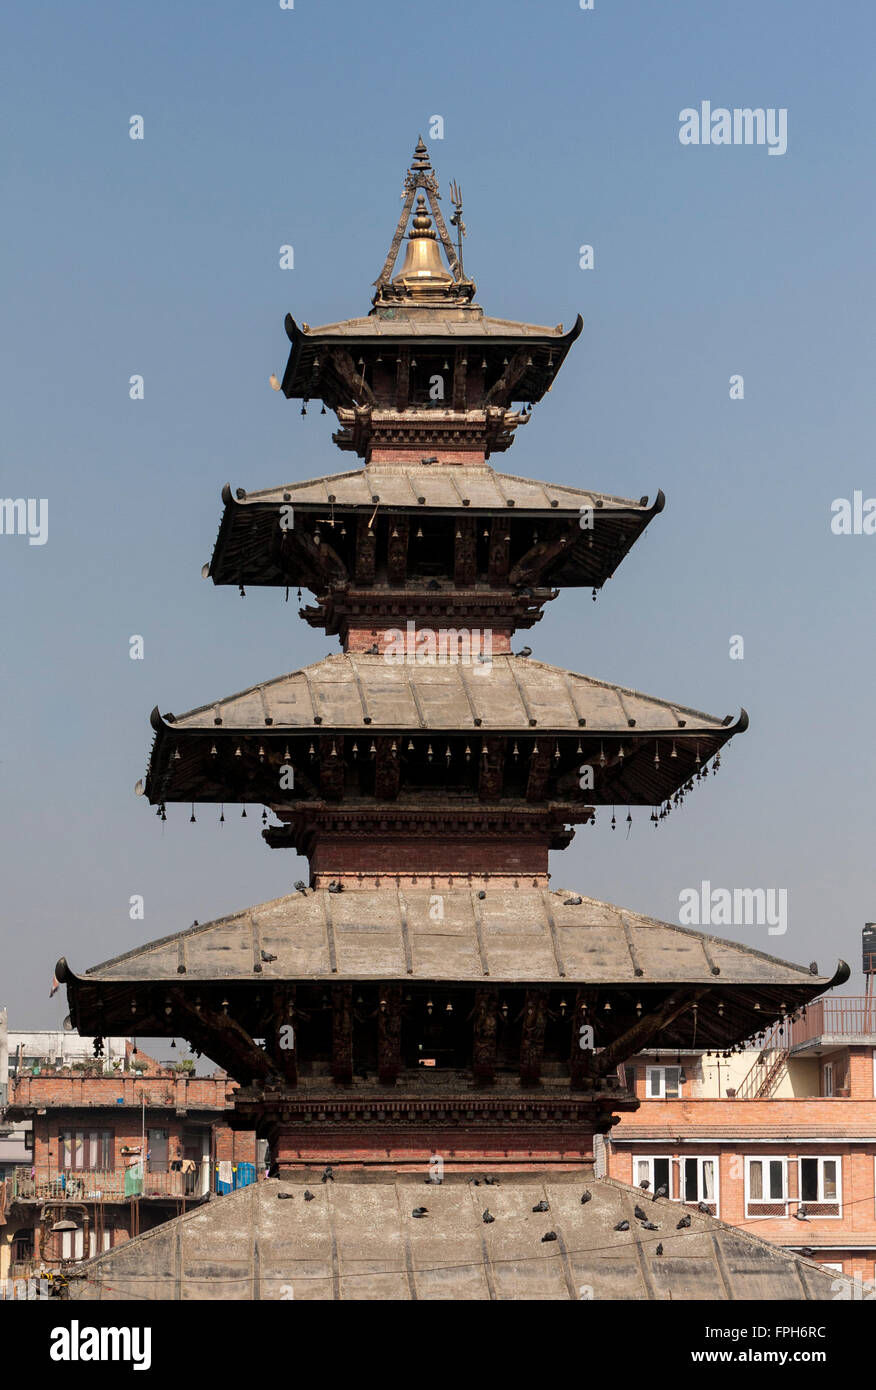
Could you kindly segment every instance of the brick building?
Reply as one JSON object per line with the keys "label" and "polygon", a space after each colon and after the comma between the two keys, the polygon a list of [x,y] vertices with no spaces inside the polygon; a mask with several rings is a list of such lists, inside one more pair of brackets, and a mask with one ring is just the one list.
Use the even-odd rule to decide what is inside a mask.
{"label": "brick building", "polygon": [[871,997],[834,996],[815,1001],[801,1018],[770,1030],[759,1047],[723,1052],[649,1050],[624,1064],[625,1081],[641,1102],[637,1111],[626,1114],[605,1143],[606,1171],[621,1181],[666,1186],[670,1200],[695,1205],[701,1201],[722,1220],[745,1228],[789,1250],[802,1251],[830,1269],[876,1282],[876,1007]]}
{"label": "brick building", "polygon": [[233,1106],[234,1082],[223,1072],[198,1077],[183,1064],[173,1068],[156,1062],[127,1042],[127,1056],[106,1067],[102,1058],[70,1065],[63,1057],[28,1055],[28,1067],[10,1074],[4,1120],[22,1133],[26,1161],[6,1168],[0,1207],[0,1282],[42,1270],[65,1269],[142,1233],[218,1193],[225,1193],[256,1179],[256,1142],[253,1132],[231,1130],[224,1116]]}

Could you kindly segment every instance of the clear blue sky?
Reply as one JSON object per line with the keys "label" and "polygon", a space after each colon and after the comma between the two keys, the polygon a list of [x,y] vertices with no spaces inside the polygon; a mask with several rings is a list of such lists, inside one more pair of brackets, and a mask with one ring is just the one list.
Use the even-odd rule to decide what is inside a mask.
{"label": "clear blue sky", "polygon": [[[171,808],[164,828],[132,789],[149,755],[149,709],[182,711],[319,658],[337,646],[299,621],[280,593],[218,590],[198,576],[215,540],[223,482],[255,489],[350,467],[329,441],[333,417],[300,413],[267,385],[286,360],[285,312],[314,324],[365,312],[398,215],[401,181],[417,136],[440,113],[446,137],[430,146],[440,179],[462,182],[468,229],[466,263],[487,313],[551,324],[584,314],[585,329],[551,393],[500,465],[509,471],[636,497],[663,487],[669,504],[596,602],[565,593],[530,638],[537,657],[724,715],[748,707],[752,730],[731,747],[722,772],[655,833],[640,811],[630,840],[603,821],[553,862],[554,882],[675,921],[685,886],[787,887],[790,928],[781,939],[754,928],[723,933],[830,972],[839,954],[859,968],[861,924],[876,915],[874,887],[874,537],[830,534],[832,499],[876,492],[872,442],[874,151],[872,116],[873,5],[865,2],[597,0],[591,13],[572,0],[449,0],[441,6],[343,0],[191,4],[48,3],[9,6],[3,21],[3,496],[49,498],[49,543],[0,536],[3,592],[0,759],[3,947],[0,995],[14,1028],[56,1025],[66,1010],[63,991],[47,1000],[54,960],[63,952],[77,970],[172,931],[286,892],[305,865],[261,843],[258,820]],[[788,108],[788,150],[681,147],[678,112],[701,103]],[[281,244],[295,245],[295,271],[278,269]],[[578,269],[580,244],[594,244],[595,270]],[[145,400],[129,401],[128,378],[145,376]],[[745,401],[728,399],[732,373],[744,374]],[[128,659],[130,635],[145,637],[145,660]],[[145,895],[145,921],[128,918],[133,893]],[[128,139],[130,115],[144,116],[145,140]],[[731,635],[745,637],[745,660],[728,659]]]}

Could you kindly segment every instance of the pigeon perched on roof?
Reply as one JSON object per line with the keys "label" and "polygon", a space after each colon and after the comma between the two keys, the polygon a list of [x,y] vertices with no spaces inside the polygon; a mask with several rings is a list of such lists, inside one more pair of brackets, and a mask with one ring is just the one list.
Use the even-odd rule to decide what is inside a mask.
{"label": "pigeon perched on roof", "polygon": [[658,1243],[655,1250],[655,1253],[658,1257],[663,1255],[664,1251],[663,1243]]}
{"label": "pigeon perched on roof", "polygon": [[684,1229],[690,1227],[691,1223],[691,1218],[690,1214],[687,1214],[678,1221],[676,1229]]}
{"label": "pigeon perched on roof", "polygon": [[583,900],[579,894],[568,898],[564,900],[564,905],[581,905]]}
{"label": "pigeon perched on roof", "polygon": [[556,1241],[558,1238],[557,1233],[553,1231],[548,1231],[542,1238],[542,1243],[553,1241]]}
{"label": "pigeon perched on roof", "polygon": [[489,1224],[495,1221],[495,1217],[490,1213],[489,1209],[485,1209],[482,1215],[482,1220],[485,1224]]}
{"label": "pigeon perched on roof", "polygon": [[484,1177],[484,1181],[485,1185],[500,1185],[498,1178],[491,1174],[489,1174]]}
{"label": "pigeon perched on roof", "polygon": [[628,1231],[630,1228],[630,1224],[627,1220],[623,1220],[614,1227],[615,1231]]}
{"label": "pigeon perched on roof", "polygon": [[634,1206],[634,1214],[637,1220],[642,1221],[647,1221],[647,1216],[643,1209],[637,1204]]}
{"label": "pigeon perched on roof", "polygon": [[420,1206],[413,1209],[412,1212],[412,1217],[417,1218],[425,1217],[428,1213],[428,1208]]}
{"label": "pigeon perched on roof", "polygon": [[546,1200],[542,1199],[531,1209],[535,1213],[549,1211],[549,1205]]}
{"label": "pigeon perched on roof", "polygon": [[307,1188],[304,1193],[304,1200],[308,1202],[314,1200],[314,1194]]}
{"label": "pigeon perched on roof", "polygon": [[528,657],[532,655],[532,651],[531,647],[527,646],[514,655],[521,657]]}
{"label": "pigeon perched on roof", "polygon": [[710,1206],[704,1202],[700,1201],[697,1205],[697,1209],[704,1214],[712,1214]]}
{"label": "pigeon perched on roof", "polygon": [[646,1179],[640,1182],[639,1186],[643,1191],[647,1191],[650,1185],[650,1181]]}
{"label": "pigeon perched on roof", "polygon": [[805,1207],[800,1206],[793,1215],[797,1220],[805,1221],[809,1219]]}
{"label": "pigeon perched on roof", "polygon": [[659,1226],[651,1222],[646,1220],[641,1223],[642,1229],[650,1231],[654,1231],[659,1230]]}
{"label": "pigeon perched on roof", "polygon": [[260,952],[261,960],[266,963],[270,963],[277,960],[277,956],[262,949]]}
{"label": "pigeon perched on roof", "polygon": [[281,1191],[277,1195],[279,1200],[288,1199],[294,1199],[294,1193]]}
{"label": "pigeon perched on roof", "polygon": [[592,1194],[589,1190],[585,1190],[581,1197],[581,1205],[585,1204],[592,1200]]}
{"label": "pigeon perched on roof", "polygon": [[667,1197],[668,1188],[664,1185],[662,1185],[656,1189],[652,1197],[652,1202],[656,1202],[659,1197]]}
{"label": "pigeon perched on roof", "polygon": [[334,1181],[334,1177],[332,1165],[328,1164],[324,1169],[321,1180],[324,1183],[331,1181],[332,1182]]}
{"label": "pigeon perched on roof", "polygon": [[294,887],[298,892],[302,893],[306,893],[307,885],[301,880],[299,880],[294,882]]}

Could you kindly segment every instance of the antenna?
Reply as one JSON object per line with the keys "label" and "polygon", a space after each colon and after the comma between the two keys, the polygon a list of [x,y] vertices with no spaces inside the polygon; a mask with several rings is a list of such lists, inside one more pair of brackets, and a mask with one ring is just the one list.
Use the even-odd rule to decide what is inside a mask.
{"label": "antenna", "polygon": [[460,278],[463,278],[463,261],[462,240],[466,233],[466,228],[462,218],[462,195],[461,190],[456,182],[452,181],[449,186],[449,191],[454,207],[454,213],[450,220],[451,224],[457,228],[457,248],[460,271]]}

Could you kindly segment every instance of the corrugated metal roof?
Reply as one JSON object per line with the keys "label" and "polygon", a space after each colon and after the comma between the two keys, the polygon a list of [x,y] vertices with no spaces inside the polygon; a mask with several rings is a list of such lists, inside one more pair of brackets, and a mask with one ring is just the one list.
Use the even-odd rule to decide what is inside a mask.
{"label": "corrugated metal roof", "polygon": [[431,664],[417,660],[394,661],[391,654],[338,653],[314,664],[173,718],[173,730],[213,729],[218,719],[226,730],[264,729],[268,720],[278,729],[321,726],[322,730],[372,728],[408,731],[482,729],[509,731],[547,730],[552,731],[624,732],[673,734],[702,732],[729,736],[747,726],[747,716],[734,726],[706,713],[526,658],[505,654],[494,655],[488,664],[448,660]]}
{"label": "corrugated metal roof", "polygon": [[[279,506],[286,502],[328,504],[331,496],[338,506],[374,506],[376,497],[381,507],[409,507],[422,506],[458,510],[467,503],[473,510],[510,510],[509,499],[520,510],[578,511],[584,505],[599,510],[650,511],[646,503],[575,487],[544,482],[495,471],[488,466],[371,464],[367,467],[249,493],[239,501],[226,494],[226,503],[243,507],[267,503]],[[398,419],[408,420],[411,412],[403,412]]]}
{"label": "corrugated metal roof", "polygon": [[[78,1300],[110,1299],[309,1300],[664,1300],[827,1300],[837,1296],[837,1274],[691,1208],[689,1228],[676,1230],[682,1208],[666,1200],[648,1201],[647,1213],[659,1230],[645,1231],[632,1212],[641,1191],[591,1173],[501,1174],[498,1185],[474,1187],[463,1175],[450,1176],[439,1186],[424,1186],[423,1177],[348,1173],[336,1168],[336,1181],[321,1185],[315,1173],[258,1183],[168,1222],[70,1271],[69,1297]],[[315,1198],[305,1203],[302,1193],[309,1182]],[[531,1210],[542,1199],[549,1204],[546,1213]],[[428,1208],[425,1218],[412,1217],[414,1207]],[[625,1232],[614,1229],[623,1220],[630,1224]],[[495,1220],[483,1222],[486,1207]]]}
{"label": "corrugated metal roof", "polygon": [[637,914],[589,897],[567,906],[568,890],[488,888],[483,899],[471,888],[441,890],[443,920],[434,920],[435,889],[400,888],[388,882],[386,888],[332,893],[322,889],[282,897],[162,939],[89,969],[81,981],[193,980],[254,981],[323,979],[408,980],[530,983],[647,984],[675,983],[756,986],[803,985],[814,997],[830,983],[803,968],[745,946]]}

